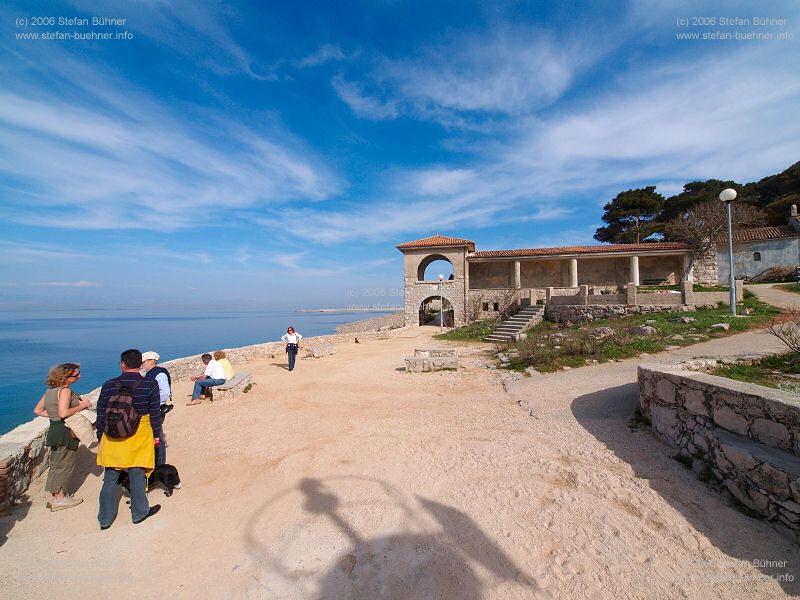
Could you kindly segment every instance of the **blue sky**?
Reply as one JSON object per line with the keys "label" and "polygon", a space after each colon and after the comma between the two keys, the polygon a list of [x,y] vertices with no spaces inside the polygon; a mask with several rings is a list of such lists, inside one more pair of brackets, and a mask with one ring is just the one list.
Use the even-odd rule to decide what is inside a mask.
{"label": "blue sky", "polygon": [[[587,244],[600,223],[603,205],[623,189],[654,184],[668,196],[689,180],[713,178],[748,182],[778,172],[800,159],[800,5],[795,2],[399,2],[120,2],[79,0],[71,2],[11,2],[0,9],[5,32],[0,39],[0,252],[0,306],[144,306],[310,307],[350,305],[365,288],[386,290],[376,302],[400,301],[393,291],[402,285],[402,260],[397,243],[437,233],[472,238],[480,249]],[[129,32],[133,40],[18,40],[18,32]],[[787,19],[779,26],[681,26],[681,18],[724,17]],[[790,33],[789,40],[679,40],[680,32]],[[36,16],[125,18],[125,26],[32,26]]]}

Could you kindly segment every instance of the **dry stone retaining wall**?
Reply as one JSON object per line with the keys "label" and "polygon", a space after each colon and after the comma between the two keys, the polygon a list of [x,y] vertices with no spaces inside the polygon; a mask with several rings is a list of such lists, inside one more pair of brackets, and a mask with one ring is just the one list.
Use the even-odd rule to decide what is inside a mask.
{"label": "dry stone retaining wall", "polygon": [[638,372],[640,410],[658,436],[679,448],[686,460],[693,460],[693,468],[729,491],[737,500],[751,511],[767,519],[797,542],[800,531],[800,397],[783,391],[676,368],[669,370],[640,366]]}
{"label": "dry stone retaining wall", "polygon": [[[41,417],[21,425],[0,437],[0,513],[6,510],[25,493],[33,479],[45,471],[48,465],[47,452],[44,446],[45,435],[49,425],[49,420]],[[284,356],[285,344],[281,342],[266,343],[225,350],[226,356],[238,371],[239,366],[251,361]],[[343,333],[303,338],[302,344],[311,349],[316,348],[319,356],[325,355],[324,349],[338,343],[353,343],[356,336],[361,340],[374,339],[383,339],[401,334],[405,328],[379,332],[364,332],[357,335]],[[169,370],[173,381],[185,380],[196,374],[202,373],[204,366],[200,358],[201,354],[159,363]],[[90,399],[94,405],[99,394],[99,387],[83,396]]]}
{"label": "dry stone retaining wall", "polygon": [[338,334],[350,333],[355,333],[393,329],[403,327],[405,319],[403,310],[398,312],[367,319],[360,320],[335,327]]}
{"label": "dry stone retaining wall", "polygon": [[577,322],[597,320],[630,314],[652,313],[676,311],[690,311],[693,307],[685,306],[639,305],[611,304],[565,305],[547,304],[545,308],[546,319],[557,322],[563,322],[568,321]]}

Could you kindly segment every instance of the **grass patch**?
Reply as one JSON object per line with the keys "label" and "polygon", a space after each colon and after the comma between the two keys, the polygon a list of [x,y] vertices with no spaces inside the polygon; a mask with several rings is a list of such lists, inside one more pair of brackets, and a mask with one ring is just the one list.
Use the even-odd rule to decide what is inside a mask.
{"label": "grass patch", "polygon": [[800,284],[795,283],[787,285],[783,286],[780,286],[779,290],[780,289],[800,294]]}
{"label": "grass patch", "polygon": [[500,320],[479,320],[441,334],[437,334],[433,336],[436,339],[460,341],[479,341],[492,334],[500,323]]}
{"label": "grass patch", "polygon": [[[516,355],[511,358],[509,368],[521,371],[530,366],[541,372],[554,372],[565,366],[578,367],[593,361],[603,362],[634,357],[644,353],[652,354],[664,351],[668,345],[684,346],[746,330],[768,323],[780,311],[776,308],[761,302],[754,297],[748,297],[738,305],[740,314],[748,314],[748,317],[732,318],[727,305],[687,312],[671,312],[639,314],[594,321],[582,324],[560,324],[544,321],[527,330],[527,339],[503,345],[502,350],[514,350]],[[637,328],[643,325],[648,325],[656,330],[656,334],[642,335]],[[711,324],[728,323],[729,330],[710,329]],[[682,321],[687,317],[691,318],[689,322]]]}
{"label": "grass patch", "polygon": [[795,377],[800,371],[800,353],[794,352],[788,352],[783,354],[767,357],[755,364],[740,364],[724,365],[713,370],[711,374],[745,382],[753,383],[769,387],[794,391],[800,389],[800,380]]}

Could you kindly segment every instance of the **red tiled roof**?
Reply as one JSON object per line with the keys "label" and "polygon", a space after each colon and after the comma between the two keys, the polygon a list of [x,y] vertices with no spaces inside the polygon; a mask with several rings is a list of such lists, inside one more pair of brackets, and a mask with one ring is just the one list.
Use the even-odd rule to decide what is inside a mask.
{"label": "red tiled roof", "polygon": [[766,227],[749,229],[738,231],[733,233],[733,242],[746,241],[754,241],[776,239],[796,237],[800,237],[800,232],[795,231],[791,226],[772,226]]}
{"label": "red tiled roof", "polygon": [[433,247],[466,246],[469,251],[473,252],[475,248],[474,242],[466,239],[443,236],[437,235],[421,239],[403,243],[396,247],[401,250],[406,249]]}
{"label": "red tiled roof", "polygon": [[658,242],[656,243],[630,244],[611,244],[588,246],[556,247],[548,248],[480,251],[469,254],[469,258],[494,258],[540,256],[570,254],[587,254],[661,250],[687,250],[691,246],[678,242]]}

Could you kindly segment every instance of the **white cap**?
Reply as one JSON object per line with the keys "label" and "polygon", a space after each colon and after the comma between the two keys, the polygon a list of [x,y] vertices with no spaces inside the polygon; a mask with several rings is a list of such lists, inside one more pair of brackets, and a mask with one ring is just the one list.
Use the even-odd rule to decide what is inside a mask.
{"label": "white cap", "polygon": [[159,354],[153,351],[147,351],[142,354],[142,361],[153,360],[158,361],[160,358]]}

